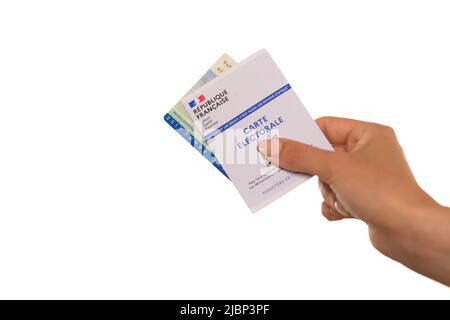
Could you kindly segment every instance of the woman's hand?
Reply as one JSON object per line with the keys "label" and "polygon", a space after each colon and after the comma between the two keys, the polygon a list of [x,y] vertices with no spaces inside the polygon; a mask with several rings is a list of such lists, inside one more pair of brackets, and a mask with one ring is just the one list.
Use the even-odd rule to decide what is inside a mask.
{"label": "woman's hand", "polygon": [[324,199],[321,209],[324,216],[331,221],[340,220],[344,218],[356,218],[365,221],[369,227],[369,234],[374,247],[386,255],[403,263],[413,269],[435,279],[450,285],[450,210],[439,205],[419,187],[410,169],[392,128],[378,124],[342,118],[327,117],[318,119],[317,123],[337,152],[326,151],[284,138],[261,141],[257,148],[274,164],[287,170],[319,176],[319,187]]}

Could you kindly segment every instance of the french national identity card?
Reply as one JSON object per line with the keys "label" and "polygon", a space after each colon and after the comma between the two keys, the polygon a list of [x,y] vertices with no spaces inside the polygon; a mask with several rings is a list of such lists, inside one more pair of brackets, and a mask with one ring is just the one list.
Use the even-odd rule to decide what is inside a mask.
{"label": "french national identity card", "polygon": [[182,104],[193,122],[194,130],[214,155],[252,212],[257,211],[307,180],[311,176],[285,171],[275,166],[266,160],[257,150],[258,141],[270,138],[283,137],[309,144],[328,151],[333,149],[315,122],[308,113],[291,86],[266,50],[261,50],[254,54],[185,96],[182,100]]}
{"label": "french national identity card", "polygon": [[[185,110],[180,100],[176,105],[172,107],[168,113],[164,116],[164,120],[186,140],[193,147],[199,152],[224,175],[227,176],[222,167],[206,144],[199,135],[195,136],[192,119]],[[197,82],[189,91],[189,93],[198,88],[229,69],[236,63],[228,54],[223,54],[215,63]]]}

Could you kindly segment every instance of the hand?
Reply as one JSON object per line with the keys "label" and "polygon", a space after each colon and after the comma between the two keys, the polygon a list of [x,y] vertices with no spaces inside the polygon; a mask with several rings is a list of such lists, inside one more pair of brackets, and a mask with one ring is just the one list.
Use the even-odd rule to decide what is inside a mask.
{"label": "hand", "polygon": [[[345,218],[356,218],[365,221],[369,227],[369,235],[373,245],[384,254],[401,262],[413,269],[450,285],[450,213],[448,208],[441,207],[419,187],[410,169],[392,128],[377,124],[342,118],[325,117],[315,121],[334,147],[335,152],[326,151],[288,139],[278,139],[262,141],[258,146],[259,150],[274,164],[287,170],[319,176],[319,187],[324,199],[321,210],[323,215],[331,222]],[[447,263],[445,265],[430,267],[430,259],[435,259],[437,264]]]}

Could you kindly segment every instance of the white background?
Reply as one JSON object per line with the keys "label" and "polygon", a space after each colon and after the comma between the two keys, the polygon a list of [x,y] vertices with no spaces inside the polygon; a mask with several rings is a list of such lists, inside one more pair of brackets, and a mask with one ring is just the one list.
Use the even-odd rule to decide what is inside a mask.
{"label": "white background", "polygon": [[263,47],[268,49],[314,118],[325,115],[345,116],[393,125],[419,182],[438,201],[449,206],[450,152],[448,148],[450,95],[450,9],[445,1],[164,1],[2,1],[0,7],[0,298],[450,298],[450,290],[411,271],[375,251],[368,240],[366,225],[358,221],[327,222],[320,214],[321,199],[314,179],[252,216],[232,185],[163,121],[163,115],[224,51],[239,61]]}

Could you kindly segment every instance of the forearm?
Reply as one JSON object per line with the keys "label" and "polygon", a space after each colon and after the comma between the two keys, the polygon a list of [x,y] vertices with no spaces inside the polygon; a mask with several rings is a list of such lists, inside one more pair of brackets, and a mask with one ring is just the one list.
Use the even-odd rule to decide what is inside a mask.
{"label": "forearm", "polygon": [[415,205],[404,209],[409,210],[408,217],[401,229],[390,232],[386,232],[384,241],[388,247],[383,253],[396,260],[415,271],[440,282],[450,286],[450,209],[442,206],[433,201],[419,206]]}
{"label": "forearm", "polygon": [[407,262],[411,264],[409,267],[427,276],[450,286],[450,209],[437,204],[427,211],[423,210],[417,214],[414,232],[417,239],[416,244],[417,248],[412,248],[412,252],[418,257]]}

